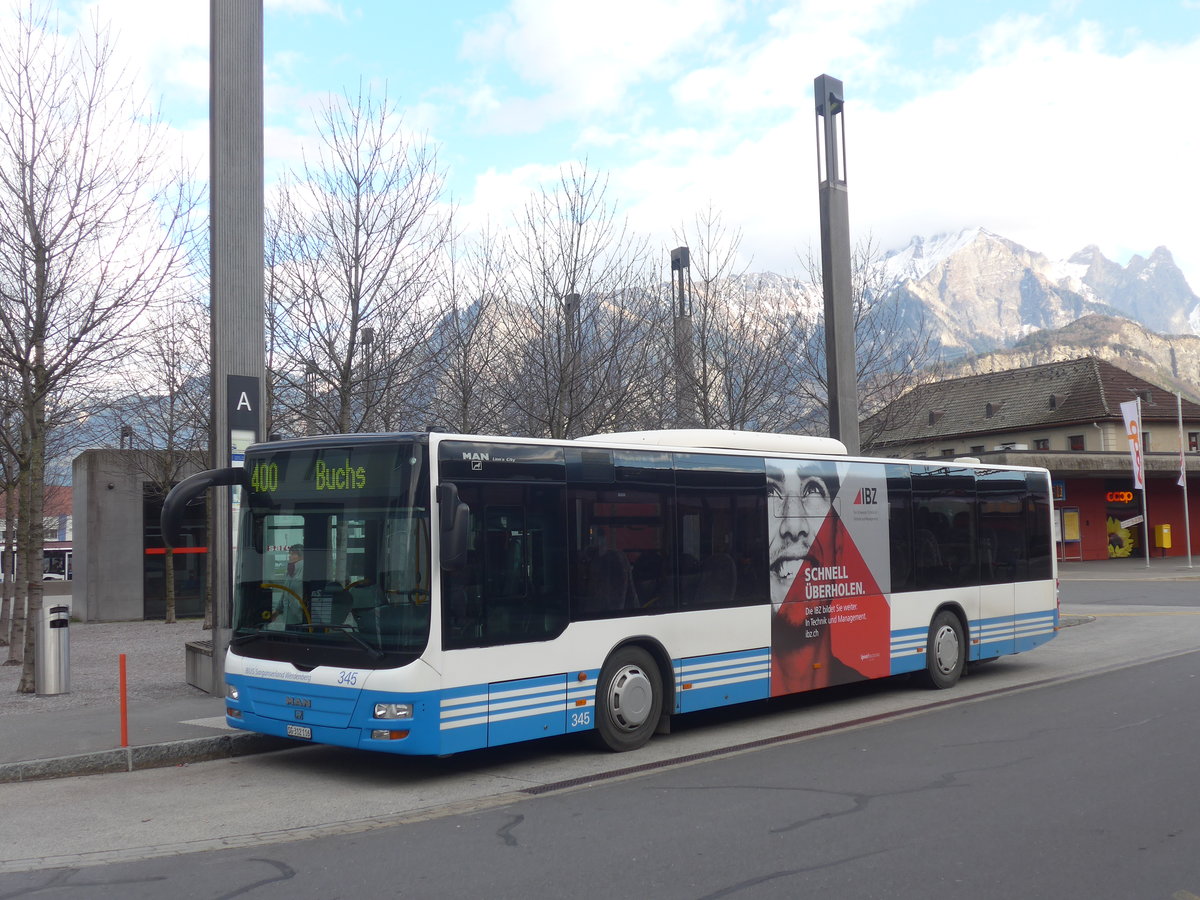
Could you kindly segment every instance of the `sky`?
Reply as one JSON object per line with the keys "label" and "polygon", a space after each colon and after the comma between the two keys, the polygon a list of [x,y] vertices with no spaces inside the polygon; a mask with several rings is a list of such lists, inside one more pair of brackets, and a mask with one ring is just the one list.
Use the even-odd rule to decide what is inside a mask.
{"label": "sky", "polygon": [[[403,111],[405,126],[435,147],[462,223],[509,222],[533,191],[579,162],[608,176],[608,192],[633,227],[666,254],[703,209],[717,210],[725,226],[741,230],[744,262],[750,270],[797,274],[820,248],[814,78],[825,73],[844,82],[846,174],[852,242],[871,241],[884,250],[902,247],[912,238],[980,226],[1059,260],[1093,243],[1120,264],[1165,245],[1200,293],[1200,0],[1052,0],[1040,3],[969,0],[618,0],[588,4],[567,0],[264,0],[265,153],[268,184],[315,147],[314,111],[344,91],[385,90]],[[114,27],[124,53],[187,154],[207,171],[208,0],[57,0],[66,20],[97,14]]]}

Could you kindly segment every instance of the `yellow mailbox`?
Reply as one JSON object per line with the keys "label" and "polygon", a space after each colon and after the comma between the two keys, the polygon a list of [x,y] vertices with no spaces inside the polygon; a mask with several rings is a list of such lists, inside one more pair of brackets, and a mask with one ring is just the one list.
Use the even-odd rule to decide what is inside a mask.
{"label": "yellow mailbox", "polygon": [[1172,547],[1171,530],[1171,524],[1161,524],[1154,526],[1155,536],[1155,547],[1161,549],[1169,549]]}

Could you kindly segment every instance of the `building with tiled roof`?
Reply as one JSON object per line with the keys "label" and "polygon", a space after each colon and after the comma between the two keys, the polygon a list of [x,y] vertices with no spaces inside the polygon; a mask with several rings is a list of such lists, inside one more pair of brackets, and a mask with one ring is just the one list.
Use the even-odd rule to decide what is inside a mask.
{"label": "building with tiled roof", "polygon": [[[918,387],[863,424],[867,454],[884,457],[941,460],[968,457],[999,464],[1043,466],[1051,471],[1064,537],[1060,550],[1064,558],[1098,559],[1113,556],[1143,555],[1148,541],[1155,554],[1186,554],[1185,535],[1194,519],[1200,527],[1200,472],[1200,405],[1102,359],[1091,357],[1013,370],[956,378]],[[1142,497],[1133,487],[1132,463],[1121,403],[1141,400],[1141,442],[1147,478],[1146,502],[1150,528],[1142,519]],[[1181,457],[1188,472],[1188,510],[1185,516],[1183,487],[1179,484]],[[1200,544],[1199,533],[1193,541],[1193,553]]]}
{"label": "building with tiled roof", "polygon": [[[1093,357],[953,379],[917,387],[889,411],[892,420],[871,443],[868,451],[876,455],[934,458],[1003,450],[1080,451],[1126,451],[1127,445],[1120,403],[1141,398],[1147,452],[1178,452],[1178,402],[1175,394],[1104,360]],[[1183,397],[1181,406],[1186,431],[1200,432],[1200,405]],[[868,420],[863,431],[873,434],[872,421]]]}

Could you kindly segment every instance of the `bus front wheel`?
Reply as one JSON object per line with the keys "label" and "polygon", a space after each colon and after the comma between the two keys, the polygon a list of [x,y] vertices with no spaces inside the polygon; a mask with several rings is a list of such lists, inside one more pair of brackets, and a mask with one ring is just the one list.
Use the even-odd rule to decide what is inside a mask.
{"label": "bus front wheel", "polygon": [[619,649],[609,658],[602,669],[597,688],[595,737],[602,746],[613,751],[621,752],[637,749],[646,743],[655,731],[662,711],[663,695],[661,675],[653,657],[641,647],[632,646]]}
{"label": "bus front wheel", "polygon": [[936,689],[946,689],[957,683],[965,668],[967,647],[961,622],[953,612],[942,610],[936,614],[930,626],[926,652],[926,668],[922,675],[927,686]]}

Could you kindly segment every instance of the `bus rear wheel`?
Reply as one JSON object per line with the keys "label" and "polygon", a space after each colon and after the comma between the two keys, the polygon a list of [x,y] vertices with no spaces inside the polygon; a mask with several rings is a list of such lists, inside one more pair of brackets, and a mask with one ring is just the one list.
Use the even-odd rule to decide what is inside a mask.
{"label": "bus rear wheel", "polygon": [[926,685],[934,689],[946,689],[957,683],[965,668],[967,647],[961,622],[953,612],[942,610],[936,614],[930,625],[926,653],[926,669],[921,674]]}
{"label": "bus rear wheel", "polygon": [[657,664],[649,653],[640,647],[631,646],[618,649],[608,660],[602,669],[597,688],[595,737],[602,746],[617,753],[636,749],[647,743],[657,726],[662,710],[663,697],[662,680]]}

